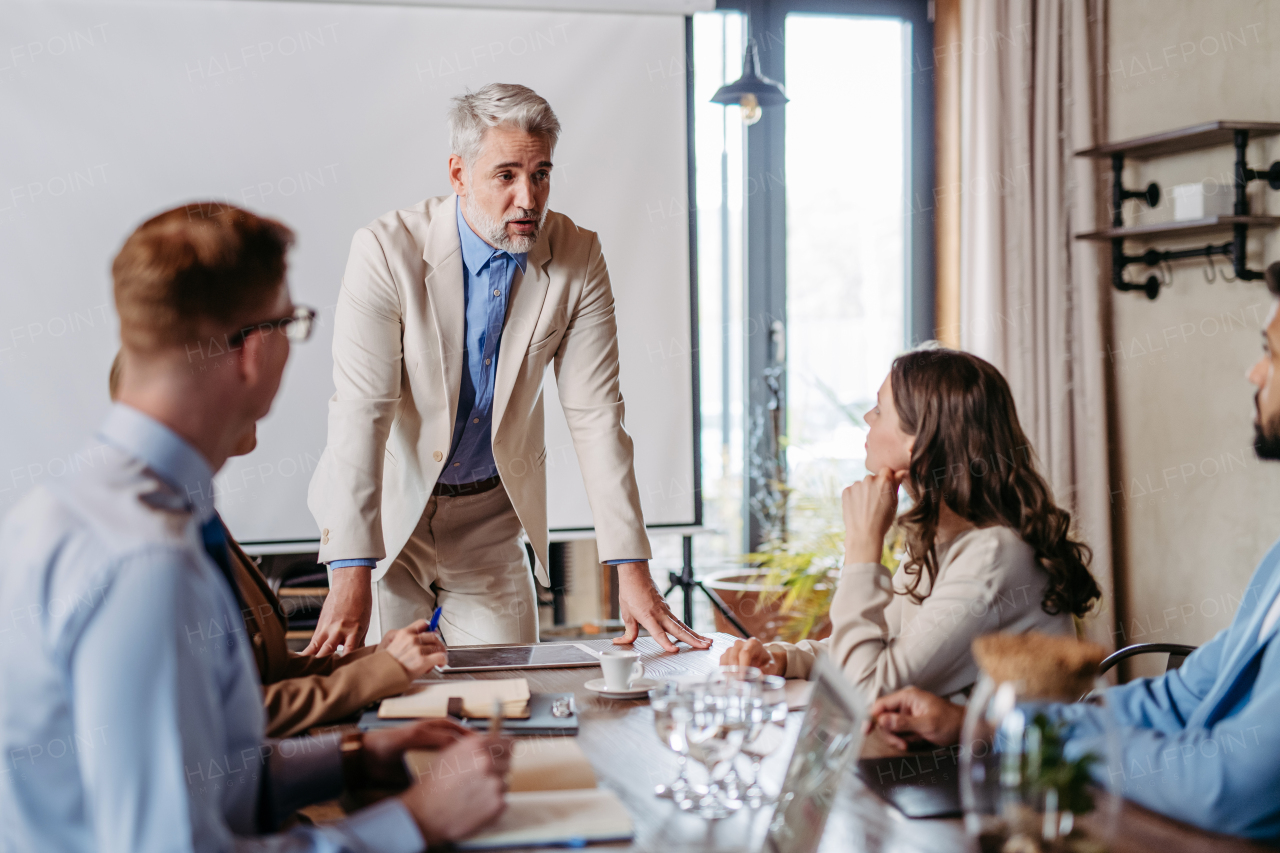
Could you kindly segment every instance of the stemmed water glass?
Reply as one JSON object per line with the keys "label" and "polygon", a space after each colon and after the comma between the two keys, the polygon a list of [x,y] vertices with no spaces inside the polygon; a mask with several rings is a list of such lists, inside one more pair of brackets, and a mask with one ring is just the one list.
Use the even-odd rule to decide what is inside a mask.
{"label": "stemmed water glass", "polygon": [[677,755],[679,771],[675,780],[668,784],[655,786],[655,796],[680,803],[688,801],[693,793],[693,789],[687,777],[688,747],[686,732],[689,715],[690,694],[682,692],[680,682],[670,680],[649,691],[650,703],[653,711],[655,731],[662,742]]}
{"label": "stemmed water glass", "polygon": [[685,735],[689,756],[700,762],[707,769],[708,783],[705,791],[697,791],[701,796],[678,803],[680,807],[708,819],[726,818],[745,805],[737,793],[725,785],[718,771],[737,757],[748,730],[752,693],[760,690],[757,683],[728,680],[690,686],[687,691],[690,698]]}
{"label": "stemmed water glass", "polygon": [[749,727],[741,751],[750,760],[751,774],[751,784],[743,793],[743,799],[750,808],[758,808],[774,799],[760,785],[761,762],[764,758],[779,748],[786,739],[786,723],[788,708],[785,688],[786,680],[779,676],[763,676],[759,697],[752,700],[749,717]]}
{"label": "stemmed water glass", "polygon": [[[758,685],[762,684],[763,672],[757,667],[738,665],[722,665],[715,668],[707,677],[708,683],[740,682],[752,686],[739,688],[750,692],[758,699],[759,689]],[[734,800],[742,800],[745,795],[741,781],[732,762],[726,768],[720,783],[726,793]]]}

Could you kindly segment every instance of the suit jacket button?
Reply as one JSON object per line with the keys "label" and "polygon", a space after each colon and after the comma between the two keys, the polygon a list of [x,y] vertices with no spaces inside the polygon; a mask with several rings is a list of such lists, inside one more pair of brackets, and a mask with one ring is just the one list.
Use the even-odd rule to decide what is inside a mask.
{"label": "suit jacket button", "polygon": [[432,454],[434,461],[439,462],[443,460],[443,453],[437,450]]}

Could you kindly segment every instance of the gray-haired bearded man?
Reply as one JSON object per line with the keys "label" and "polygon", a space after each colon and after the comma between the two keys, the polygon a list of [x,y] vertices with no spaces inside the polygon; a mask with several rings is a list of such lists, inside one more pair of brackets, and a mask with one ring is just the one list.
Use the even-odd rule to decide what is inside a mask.
{"label": "gray-haired bearded man", "polygon": [[452,645],[538,641],[536,598],[520,535],[525,531],[539,559],[537,579],[547,585],[547,496],[542,392],[545,369],[551,364],[589,498],[602,562],[618,564],[620,605],[629,643],[643,625],[668,652],[677,650],[667,634],[701,649],[711,644],[675,618],[651,581],[647,561],[650,556],[634,474],[632,441],[624,428],[613,295],[597,235],[546,208],[560,124],[546,101],[523,85],[493,84],[455,99],[449,118],[452,142],[448,171],[454,194],[388,213],[355,234],[338,302],[333,349],[336,392],[330,402],[328,443],[309,488],[309,504],[322,533],[319,559],[332,569],[331,589],[308,653],[362,646],[375,606],[381,631],[406,625],[442,607],[442,634]]}

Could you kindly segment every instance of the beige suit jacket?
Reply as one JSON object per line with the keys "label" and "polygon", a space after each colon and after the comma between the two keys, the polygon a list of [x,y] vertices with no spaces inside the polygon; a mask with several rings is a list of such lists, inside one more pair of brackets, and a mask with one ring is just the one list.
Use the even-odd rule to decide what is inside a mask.
{"label": "beige suit jacket", "polygon": [[[330,400],[327,444],[310,484],[308,503],[321,531],[320,562],[371,557],[379,560],[373,578],[380,579],[414,531],[449,454],[465,360],[463,263],[456,219],[456,195],[431,199],[384,215],[355,233],[336,309],[333,354],[336,392]],[[633,470],[633,443],[624,426],[613,293],[597,236],[552,210],[522,272],[513,279],[497,366],[491,440],[499,475],[538,558],[537,577],[545,586],[548,542],[543,401],[544,373],[552,365],[591,507],[601,560],[651,557]]]}

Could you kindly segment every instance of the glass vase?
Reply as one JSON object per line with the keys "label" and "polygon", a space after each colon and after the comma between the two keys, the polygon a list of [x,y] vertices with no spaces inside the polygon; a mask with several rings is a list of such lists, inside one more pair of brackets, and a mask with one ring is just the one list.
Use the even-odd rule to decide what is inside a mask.
{"label": "glass vase", "polygon": [[998,682],[984,672],[969,699],[961,737],[960,788],[966,828],[983,853],[1100,853],[1110,848],[1115,836],[1121,797],[1110,787],[1121,764],[1117,732],[1100,689],[1095,689],[1081,705],[1082,696],[1031,695],[1023,681]]}

